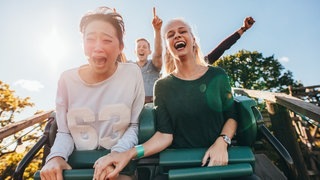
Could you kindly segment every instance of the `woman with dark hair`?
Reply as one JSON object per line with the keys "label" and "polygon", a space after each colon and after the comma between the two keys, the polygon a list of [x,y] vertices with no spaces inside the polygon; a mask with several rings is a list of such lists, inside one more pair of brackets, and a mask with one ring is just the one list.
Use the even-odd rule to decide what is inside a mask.
{"label": "woman with dark hair", "polygon": [[[84,53],[88,60],[88,63],[79,67],[68,70],[62,73],[58,83],[56,102],[56,117],[58,130],[54,144],[44,166],[40,172],[41,179],[63,179],[61,170],[73,168],[67,162],[68,158],[74,149],[81,150],[106,149],[110,149],[110,154],[114,154],[125,151],[135,146],[138,142],[137,134],[138,130],[138,118],[144,104],[144,99],[145,95],[142,76],[139,68],[136,64],[128,63],[118,63],[119,59],[122,55],[122,51],[124,47],[123,38],[125,30],[123,21],[121,15],[107,7],[101,7],[96,10],[88,13],[83,16],[80,23],[80,31],[83,36]],[[99,164],[95,163],[95,179],[104,179],[109,169],[113,170],[113,166],[107,166],[102,170]],[[134,176],[121,175],[116,179],[132,179]]]}

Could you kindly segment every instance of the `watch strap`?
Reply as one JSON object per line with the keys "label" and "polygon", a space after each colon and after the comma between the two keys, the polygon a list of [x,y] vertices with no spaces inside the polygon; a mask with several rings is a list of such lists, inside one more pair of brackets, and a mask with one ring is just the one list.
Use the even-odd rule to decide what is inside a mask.
{"label": "watch strap", "polygon": [[220,134],[219,137],[223,137],[223,139],[228,145],[229,147],[231,144],[231,137],[230,139],[227,135],[223,134]]}

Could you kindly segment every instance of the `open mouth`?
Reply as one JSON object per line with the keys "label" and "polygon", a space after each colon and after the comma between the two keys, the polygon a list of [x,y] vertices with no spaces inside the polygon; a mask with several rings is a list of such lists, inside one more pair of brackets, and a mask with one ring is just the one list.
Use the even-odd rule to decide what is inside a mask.
{"label": "open mouth", "polygon": [[182,41],[180,41],[174,44],[175,49],[179,50],[184,48],[186,45],[186,43]]}
{"label": "open mouth", "polygon": [[94,63],[98,65],[102,65],[106,63],[107,59],[104,57],[94,57],[93,59]]}

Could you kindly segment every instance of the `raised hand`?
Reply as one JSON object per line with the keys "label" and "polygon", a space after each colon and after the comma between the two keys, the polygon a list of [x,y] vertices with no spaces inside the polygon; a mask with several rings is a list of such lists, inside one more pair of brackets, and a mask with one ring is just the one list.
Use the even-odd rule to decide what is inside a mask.
{"label": "raised hand", "polygon": [[153,8],[153,17],[152,24],[154,28],[154,30],[156,30],[160,31],[162,26],[162,22],[163,23],[161,19],[156,15],[156,10],[154,6]]}
{"label": "raised hand", "polygon": [[246,17],[243,22],[243,26],[241,27],[244,27],[246,30],[251,28],[252,26],[255,22],[255,20],[250,16],[251,17]]}

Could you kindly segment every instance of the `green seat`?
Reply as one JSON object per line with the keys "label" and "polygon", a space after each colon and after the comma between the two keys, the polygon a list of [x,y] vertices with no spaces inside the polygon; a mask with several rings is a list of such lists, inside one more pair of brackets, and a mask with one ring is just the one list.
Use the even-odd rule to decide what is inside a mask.
{"label": "green seat", "polygon": [[257,112],[253,109],[257,106],[256,102],[252,99],[245,96],[237,96],[233,99],[235,100],[235,104],[238,115],[238,119],[239,123],[238,124],[237,131],[235,139],[237,140],[237,144],[240,145],[248,146],[252,146],[256,139],[257,133],[257,116],[260,114],[254,114]]}
{"label": "green seat", "polygon": [[[69,180],[89,180],[93,178],[92,176],[94,172],[94,169],[92,168],[90,169],[79,169],[65,170],[63,173],[63,175],[64,179]],[[34,176],[34,179],[36,180],[40,180],[40,171],[37,171]]]}
{"label": "green seat", "polygon": [[[75,150],[69,157],[68,162],[73,169],[71,170],[64,170],[63,175],[65,179],[71,180],[92,179],[94,170],[93,171],[93,166],[96,160],[101,157],[109,153],[109,150],[91,150],[79,151]],[[142,143],[149,139],[155,133],[154,118],[154,114],[153,110],[152,105],[148,104],[144,106],[139,118],[140,122],[139,127],[139,136],[138,134],[139,143]],[[131,161],[125,168],[122,172],[122,174],[129,174],[129,175],[133,174],[136,167],[137,161]],[[55,138],[56,128],[56,125],[51,126],[55,129],[50,131],[50,136]],[[34,176],[34,180],[40,180],[40,174],[38,170]],[[51,137],[50,144],[54,142]]]}
{"label": "green seat", "polygon": [[[184,167],[197,166],[201,166],[202,160],[203,157],[207,149],[205,148],[191,148],[187,149],[167,149],[160,153],[160,158],[159,162],[160,166],[167,167]],[[246,146],[233,146],[228,149],[229,163],[230,164],[244,163],[248,163],[253,167],[254,167],[255,159],[254,155],[250,147]]]}
{"label": "green seat", "polygon": [[247,163],[241,163],[237,164],[231,164],[227,166],[216,166],[206,167],[190,168],[180,169],[170,170],[169,174],[168,175],[170,180],[186,180],[190,179],[191,180],[212,179],[231,178],[240,177],[244,177],[252,174],[253,170],[251,165]]}
{"label": "green seat", "polygon": [[250,147],[246,146],[235,146],[229,148],[228,151],[229,161],[227,166],[207,167],[201,167],[203,155],[204,155],[207,149],[205,148],[183,149],[168,149],[160,153],[160,166],[162,166],[164,173],[168,171],[169,179],[196,179],[217,178],[229,178],[234,177],[245,176],[249,176],[253,174],[254,170],[255,157]]}
{"label": "green seat", "polygon": [[[107,150],[86,150],[84,151],[74,151],[70,156],[68,162],[71,166],[74,169],[70,170],[64,170],[63,175],[65,180],[66,179],[71,180],[92,179],[93,173],[94,172],[93,167],[94,164],[97,159],[109,153],[111,151]],[[122,172],[122,174],[133,174],[136,167],[136,162],[132,161],[131,163],[127,165],[125,169]],[[40,180],[40,175],[39,171],[37,171],[34,176],[35,180],[39,179]]]}
{"label": "green seat", "polygon": [[[253,107],[256,106],[255,101],[247,97],[242,96],[238,97],[235,97],[236,107],[239,114],[239,122],[237,132],[235,137],[236,145],[229,148],[229,163],[227,166],[205,167],[201,167],[201,160],[206,150],[205,148],[175,149],[167,149],[160,153],[151,157],[146,157],[136,161],[132,161],[123,172],[130,172],[137,167],[139,173],[139,169],[144,171],[147,169],[148,172],[146,176],[139,176],[139,179],[153,179],[157,172],[161,172],[168,173],[170,179],[207,179],[216,178],[235,177],[251,175],[254,171],[254,165],[255,159],[250,146],[254,143],[257,132],[256,118],[254,112],[252,112]],[[74,169],[70,170],[63,171],[64,179],[74,179],[78,180],[85,179],[91,179],[94,171],[92,167],[96,159],[108,153],[108,150],[93,150],[91,151],[74,151],[72,155],[69,158],[69,163]],[[148,140],[155,132],[155,118],[152,104],[146,104],[141,113],[139,118],[140,122],[138,139],[140,144]],[[34,177],[36,179],[40,179],[39,172],[37,172]]]}
{"label": "green seat", "polygon": [[238,115],[238,126],[236,135],[233,142],[233,146],[228,149],[229,161],[228,166],[205,167],[201,167],[202,159],[207,149],[205,148],[183,149],[167,149],[160,153],[159,165],[161,166],[164,173],[168,173],[170,179],[204,179],[229,178],[243,176],[251,176],[254,172],[255,158],[251,148],[256,139],[257,129],[256,117],[253,110],[256,105],[256,101],[244,96],[237,96],[235,99],[235,104]]}
{"label": "green seat", "polygon": [[146,103],[140,114],[139,119],[139,129],[138,138],[139,144],[141,144],[145,142],[152,137],[155,132],[155,117],[152,103],[148,103],[147,105]]}

